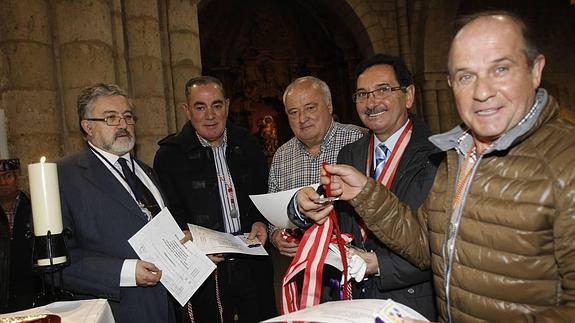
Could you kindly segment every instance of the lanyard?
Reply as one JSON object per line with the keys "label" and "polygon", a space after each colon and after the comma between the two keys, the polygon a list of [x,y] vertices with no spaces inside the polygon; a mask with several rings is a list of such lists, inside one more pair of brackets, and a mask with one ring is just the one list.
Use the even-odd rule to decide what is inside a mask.
{"label": "lanyard", "polygon": [[220,180],[223,184],[225,186],[224,189],[225,191],[231,206],[230,215],[233,218],[237,218],[239,215],[239,213],[236,206],[235,196],[233,184],[231,176],[228,171],[228,176],[219,175]]}
{"label": "lanyard", "polygon": [[[148,217],[148,219],[151,219],[151,214],[147,208],[144,202],[140,201],[136,195],[136,192],[133,192],[133,190],[122,171],[118,170],[112,163],[99,152],[93,148],[94,147],[89,146],[90,150],[100,157],[106,163],[120,176],[130,190],[131,191],[134,198],[140,208]],[[130,157],[132,167],[132,171],[137,178],[137,176],[135,173],[135,165],[134,158]],[[123,157],[118,157],[121,158]]]}
{"label": "lanyard", "polygon": [[[396,173],[399,162],[411,137],[413,122],[408,119],[408,123],[402,132],[389,157],[386,161],[384,168],[377,180],[388,188],[390,188]],[[373,167],[375,134],[373,134],[370,141],[367,161],[366,170],[366,175],[370,177],[374,171]]]}
{"label": "lanyard", "polygon": [[[90,150],[100,157],[103,161],[109,165],[124,181],[128,186],[129,188],[129,185],[123,172],[119,170],[106,158],[99,152],[95,149],[89,145]],[[134,160],[130,155],[131,166],[132,164],[132,170],[135,175],[135,165]],[[123,157],[118,157],[121,158]]]}

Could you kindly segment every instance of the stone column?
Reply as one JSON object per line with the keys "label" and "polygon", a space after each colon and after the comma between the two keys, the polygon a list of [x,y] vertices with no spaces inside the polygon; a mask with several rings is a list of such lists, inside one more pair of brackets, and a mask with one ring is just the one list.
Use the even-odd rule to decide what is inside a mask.
{"label": "stone column", "polygon": [[61,94],[63,98],[64,132],[63,142],[65,155],[82,149],[84,142],[80,130],[76,103],[78,94],[84,87],[97,83],[116,83],[114,36],[112,28],[112,18],[110,4],[107,0],[80,0],[74,1],[60,0],[53,1],[55,17],[54,36],[57,43],[56,52],[56,59],[60,66],[60,70],[56,75],[61,87]]}
{"label": "stone column", "polygon": [[[0,61],[4,66],[0,66],[0,108],[5,110],[7,118],[7,135],[11,157],[20,157],[24,176],[27,174],[27,163],[38,162],[41,156],[46,156],[49,161],[57,159],[61,153],[61,139],[60,135],[61,121],[61,114],[59,110],[57,86],[54,77],[54,60],[50,27],[50,9],[46,1],[34,0],[1,0],[0,6]],[[28,179],[23,178],[21,181],[25,187]]]}
{"label": "stone column", "polygon": [[452,97],[451,90],[448,86],[446,79],[447,73],[435,72],[437,73],[426,73],[423,75],[424,79],[423,84],[423,113],[424,119],[434,133],[448,131],[460,122]]}
{"label": "stone column", "polygon": [[124,0],[125,24],[127,43],[129,81],[131,86],[131,95],[134,99],[135,111],[139,118],[136,127],[137,137],[135,150],[138,157],[150,165],[157,149],[157,141],[165,136],[168,131],[168,121],[166,117],[166,104],[162,58],[158,1],[150,1]]}
{"label": "stone column", "polygon": [[171,55],[170,61],[173,90],[174,91],[172,108],[175,109],[167,113],[171,117],[170,132],[174,132],[179,130],[187,120],[187,118],[181,107],[185,100],[184,86],[187,80],[202,73],[198,19],[197,6],[197,1],[168,0],[167,13],[167,25],[170,42],[169,47]]}
{"label": "stone column", "polygon": [[435,85],[436,81],[430,80],[425,79],[423,83],[423,117],[426,123],[433,132],[436,133],[440,131],[440,117],[438,103],[437,94],[435,90]]}
{"label": "stone column", "polygon": [[409,30],[408,19],[408,12],[406,0],[397,0],[396,4],[397,18],[397,26],[399,45],[399,49],[400,55],[410,70],[410,71],[414,71],[413,54],[411,48],[410,34]]}
{"label": "stone column", "polygon": [[452,92],[447,83],[446,78],[444,80],[440,80],[436,82],[436,89],[437,93],[438,103],[440,118],[440,131],[443,132],[447,131],[451,129],[461,122],[458,115],[453,98]]}

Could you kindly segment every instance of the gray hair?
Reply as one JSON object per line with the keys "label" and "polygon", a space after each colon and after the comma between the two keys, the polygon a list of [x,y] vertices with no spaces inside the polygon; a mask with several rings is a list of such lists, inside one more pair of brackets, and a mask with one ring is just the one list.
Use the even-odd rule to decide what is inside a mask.
{"label": "gray hair", "polygon": [[[83,120],[89,117],[88,114],[91,111],[93,103],[100,97],[119,96],[125,97],[129,104],[130,108],[133,108],[132,100],[126,94],[119,86],[115,84],[110,84],[98,83],[83,89],[80,93],[77,100],[77,106],[79,121],[79,123]],[[79,126],[84,136],[88,135],[84,130],[81,125]]]}
{"label": "gray hair", "polygon": [[320,88],[324,96],[324,100],[327,105],[331,104],[332,100],[331,97],[331,93],[329,87],[325,82],[318,78],[311,76],[305,76],[296,79],[289,84],[284,92],[282,100],[285,107],[286,103],[286,99],[288,94],[292,89],[296,85],[303,82],[310,81],[312,82]]}

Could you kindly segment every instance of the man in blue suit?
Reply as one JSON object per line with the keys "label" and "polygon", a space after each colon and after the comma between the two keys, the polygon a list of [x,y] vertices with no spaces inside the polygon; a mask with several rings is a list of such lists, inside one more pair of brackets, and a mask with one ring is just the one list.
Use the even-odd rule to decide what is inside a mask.
{"label": "man in blue suit", "polygon": [[67,243],[70,253],[70,265],[63,270],[65,288],[71,290],[79,298],[105,298],[109,300],[116,322],[175,322],[173,306],[166,290],[159,282],[162,272],[152,263],[140,260],[128,242],[129,238],[144,226],[165,205],[152,170],[142,162],[132,157],[130,153],[135,143],[135,117],[132,110],[132,105],[126,94],[117,86],[112,84],[97,84],[82,91],[78,99],[78,110],[80,126],[87,143],[86,147],[80,152],[57,161],[64,226],[72,231],[72,236]]}

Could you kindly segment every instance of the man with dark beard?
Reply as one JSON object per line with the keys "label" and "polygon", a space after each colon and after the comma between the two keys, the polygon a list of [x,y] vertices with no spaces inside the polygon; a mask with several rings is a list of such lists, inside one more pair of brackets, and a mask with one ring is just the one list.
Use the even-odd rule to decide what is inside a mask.
{"label": "man with dark beard", "polygon": [[65,287],[73,292],[80,298],[105,298],[109,300],[116,322],[174,322],[175,318],[167,291],[159,282],[162,273],[154,264],[139,259],[127,241],[165,206],[153,171],[141,161],[135,159],[130,153],[135,143],[134,131],[136,118],[133,114],[131,101],[118,86],[111,84],[97,84],[82,90],[77,101],[80,126],[87,142],[86,147],[80,152],[57,161],[64,226],[73,232],[67,244],[70,252],[70,266],[63,270]]}

